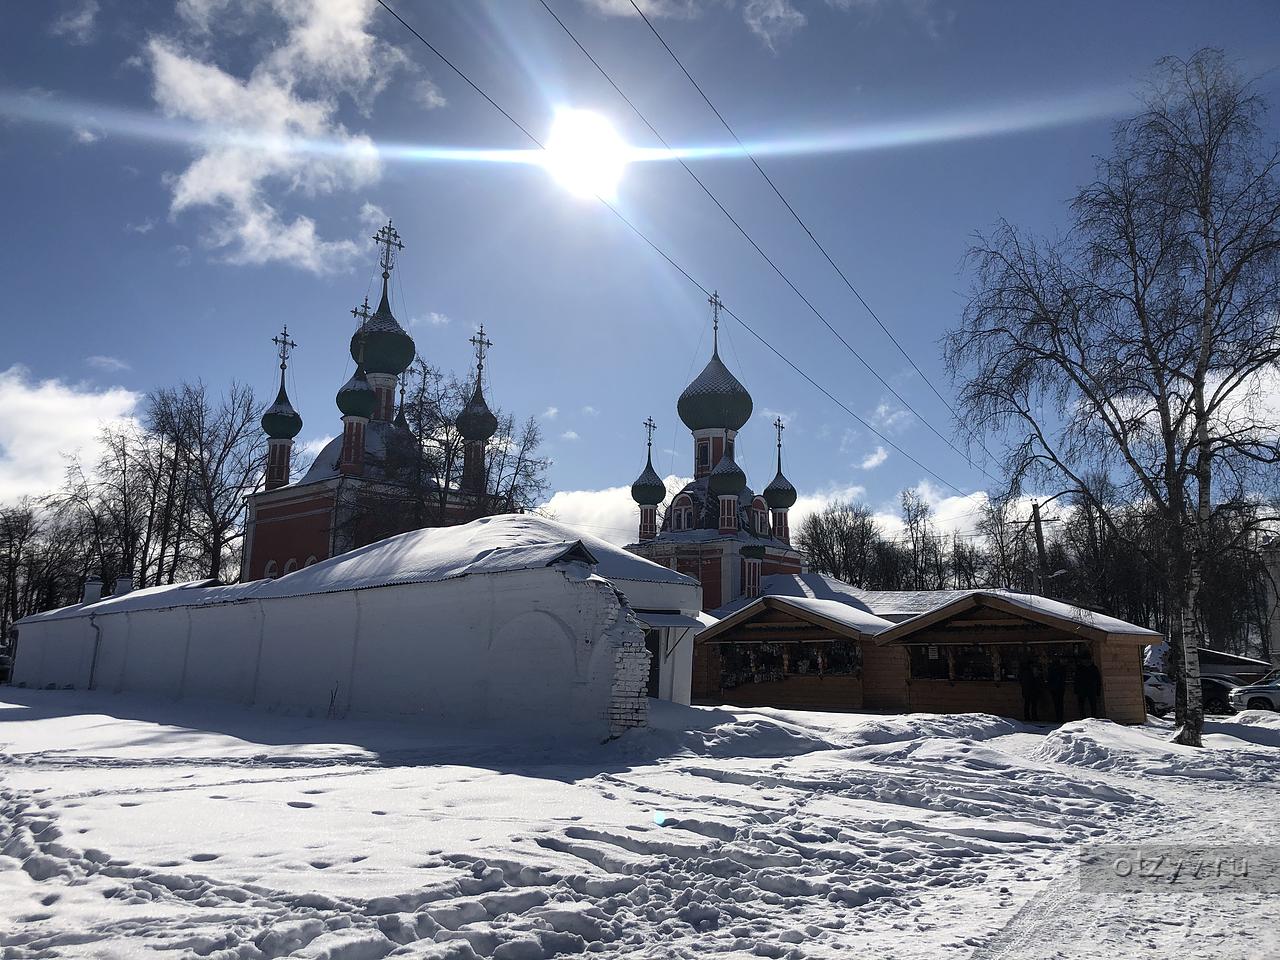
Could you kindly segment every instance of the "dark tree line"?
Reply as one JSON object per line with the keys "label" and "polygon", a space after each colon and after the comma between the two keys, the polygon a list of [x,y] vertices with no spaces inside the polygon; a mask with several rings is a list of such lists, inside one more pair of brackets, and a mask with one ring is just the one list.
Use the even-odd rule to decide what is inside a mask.
{"label": "dark tree line", "polygon": [[0,572],[4,593],[0,622],[4,626],[29,613],[76,601],[86,576],[100,576],[109,591],[117,578],[131,578],[137,588],[219,576],[238,567],[246,496],[261,484],[267,446],[258,421],[262,410],[250,387],[234,383],[218,397],[201,382],[155,391],[146,398],[140,420],[102,430],[96,461],[69,460],[62,487],[43,496],[0,507]]}
{"label": "dark tree line", "polygon": [[[102,430],[95,461],[69,460],[61,488],[46,495],[0,506],[0,639],[13,621],[31,613],[76,602],[88,575],[100,576],[108,593],[118,578],[129,577],[137,588],[202,579],[234,580],[240,566],[247,495],[262,488],[267,444],[259,422],[263,408],[250,387],[234,383],[218,396],[201,382],[157,390],[146,397],[139,420]],[[387,452],[400,485],[368,485],[355,503],[361,543],[436,523],[450,489],[455,497],[462,471],[462,442],[453,423],[469,396],[471,386],[418,360],[408,374],[404,412],[409,428],[409,442]],[[500,425],[487,450],[487,495],[476,515],[520,511],[538,503],[545,493],[547,461],[537,456],[542,432],[533,417],[519,424],[511,414],[495,411]],[[295,478],[310,465],[294,453]]]}
{"label": "dark tree line", "polygon": [[[972,533],[947,533],[937,528],[928,505],[914,490],[901,495],[903,531],[890,534],[866,503],[836,503],[803,519],[794,540],[811,569],[868,590],[931,590],[996,588],[1044,595],[1113,615],[1167,634],[1175,614],[1164,578],[1168,563],[1158,514],[1148,506],[1110,504],[1111,525],[1102,521],[1089,498],[1078,498],[1062,505],[1044,526],[1045,561],[1042,565],[1028,508],[993,499],[982,503]],[[1266,659],[1272,583],[1257,540],[1239,534],[1255,528],[1256,517],[1241,518],[1242,531],[1222,532],[1223,542],[1212,547],[1217,560],[1200,583],[1195,606],[1196,630],[1213,649]]]}

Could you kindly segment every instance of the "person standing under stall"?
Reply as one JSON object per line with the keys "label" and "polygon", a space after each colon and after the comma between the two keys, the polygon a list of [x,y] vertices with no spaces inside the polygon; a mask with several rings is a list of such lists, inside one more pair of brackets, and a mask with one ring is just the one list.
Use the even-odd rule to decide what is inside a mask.
{"label": "person standing under stall", "polygon": [[1024,720],[1030,722],[1038,722],[1038,705],[1040,681],[1036,664],[1029,650],[1025,652],[1019,666],[1019,679],[1022,691],[1024,715]]}
{"label": "person standing under stall", "polygon": [[1074,687],[1082,717],[1096,717],[1098,713],[1098,703],[1102,685],[1100,672],[1089,653],[1085,652],[1076,666]]}
{"label": "person standing under stall", "polygon": [[1053,703],[1055,722],[1061,724],[1064,719],[1064,700],[1066,684],[1066,669],[1059,655],[1055,654],[1051,657],[1046,674],[1046,683]]}

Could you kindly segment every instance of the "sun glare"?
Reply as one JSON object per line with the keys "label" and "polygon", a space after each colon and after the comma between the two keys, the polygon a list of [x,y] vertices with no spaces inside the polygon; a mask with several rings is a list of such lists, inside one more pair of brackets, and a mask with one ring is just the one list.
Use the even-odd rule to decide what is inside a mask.
{"label": "sun glare", "polygon": [[629,160],[629,148],[606,117],[592,111],[577,109],[562,109],[557,112],[546,145],[545,165],[554,178],[571,193],[583,197],[599,196],[610,200],[615,198],[618,184]]}

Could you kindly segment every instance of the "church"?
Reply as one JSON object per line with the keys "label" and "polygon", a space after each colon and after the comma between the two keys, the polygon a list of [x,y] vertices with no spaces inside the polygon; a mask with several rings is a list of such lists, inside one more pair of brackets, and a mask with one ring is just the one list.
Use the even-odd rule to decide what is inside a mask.
{"label": "church", "polygon": [[651,464],[653,418],[647,421],[649,454],[644,470],[631,486],[631,495],[639,507],[638,541],[627,548],[635,553],[698,580],[702,584],[704,610],[713,611],[741,597],[757,597],[762,576],[801,573],[802,557],[791,545],[787,513],[797,500],[797,491],[782,471],[782,420],[774,421],[777,438],[777,472],[760,495],[753,491],[735,457],[736,437],[752,415],[753,403],[751,395],[719,356],[718,333],[722,303],[717,293],[710,298],[714,344],[709,362],[678,398],[677,412],[692,436],[693,480],[677,492],[659,523],[658,510],[668,492]]}
{"label": "church", "polygon": [[[390,220],[373,238],[380,249],[382,292],[376,311],[369,312],[368,301],[350,312],[359,321],[348,346],[355,371],[334,397],[343,428],[320,452],[299,479],[293,480],[292,449],[303,422],[286,393],[285,376],[290,350],[296,346],[285,329],[274,339],[280,360],[280,386],[275,402],[263,413],[262,426],[269,440],[265,489],[248,496],[241,581],[278,577],[386,536],[387,531],[372,532],[364,522],[367,509],[381,497],[388,500],[414,486],[423,455],[404,415],[405,376],[417,353],[415,342],[393,315],[388,284],[403,242]],[[472,341],[477,359],[471,398],[453,423],[463,444],[462,482],[455,489],[429,476],[426,491],[414,488],[412,495],[431,502],[430,515],[416,517],[412,528],[453,526],[504,510],[489,491],[485,448],[498,429],[498,421],[486,403],[483,390],[485,350],[492,345],[481,328]],[[396,410],[397,386],[401,403]]]}

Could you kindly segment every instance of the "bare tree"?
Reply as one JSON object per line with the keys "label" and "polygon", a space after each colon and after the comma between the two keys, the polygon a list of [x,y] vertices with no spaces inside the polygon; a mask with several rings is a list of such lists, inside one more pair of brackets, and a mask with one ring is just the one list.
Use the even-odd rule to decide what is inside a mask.
{"label": "bare tree", "polygon": [[156,392],[148,398],[148,419],[154,430],[171,444],[181,465],[189,509],[179,509],[175,532],[179,537],[188,532],[198,546],[205,576],[217,579],[225,566],[234,565],[235,551],[243,534],[245,497],[262,483],[267,444],[258,422],[261,410],[251,387],[233,382],[221,398],[211,398],[205,384],[199,382]]}
{"label": "bare tree", "polygon": [[1004,223],[972,251],[978,273],[962,325],[947,338],[947,357],[961,387],[962,425],[973,432],[1010,435],[1006,468],[1014,488],[1028,480],[1064,485],[1117,536],[1124,535],[1113,505],[1099,498],[1090,479],[1103,474],[1114,484],[1122,502],[1147,504],[1158,531],[1167,600],[1180,742],[1199,746],[1202,723],[1197,648],[1196,602],[1212,552],[1233,545],[1218,534],[1226,528],[1246,537],[1253,525],[1236,522],[1247,514],[1264,523],[1271,514],[1252,510],[1260,498],[1272,496],[1280,425],[1264,402],[1279,369],[1280,189],[1276,176],[1280,153],[1263,142],[1259,120],[1265,104],[1219,52],[1205,49],[1186,61],[1168,58],[1159,64],[1140,115],[1118,126],[1113,156],[1100,164],[1099,179],[1075,197],[1073,231],[1061,242],[1038,241]]}

